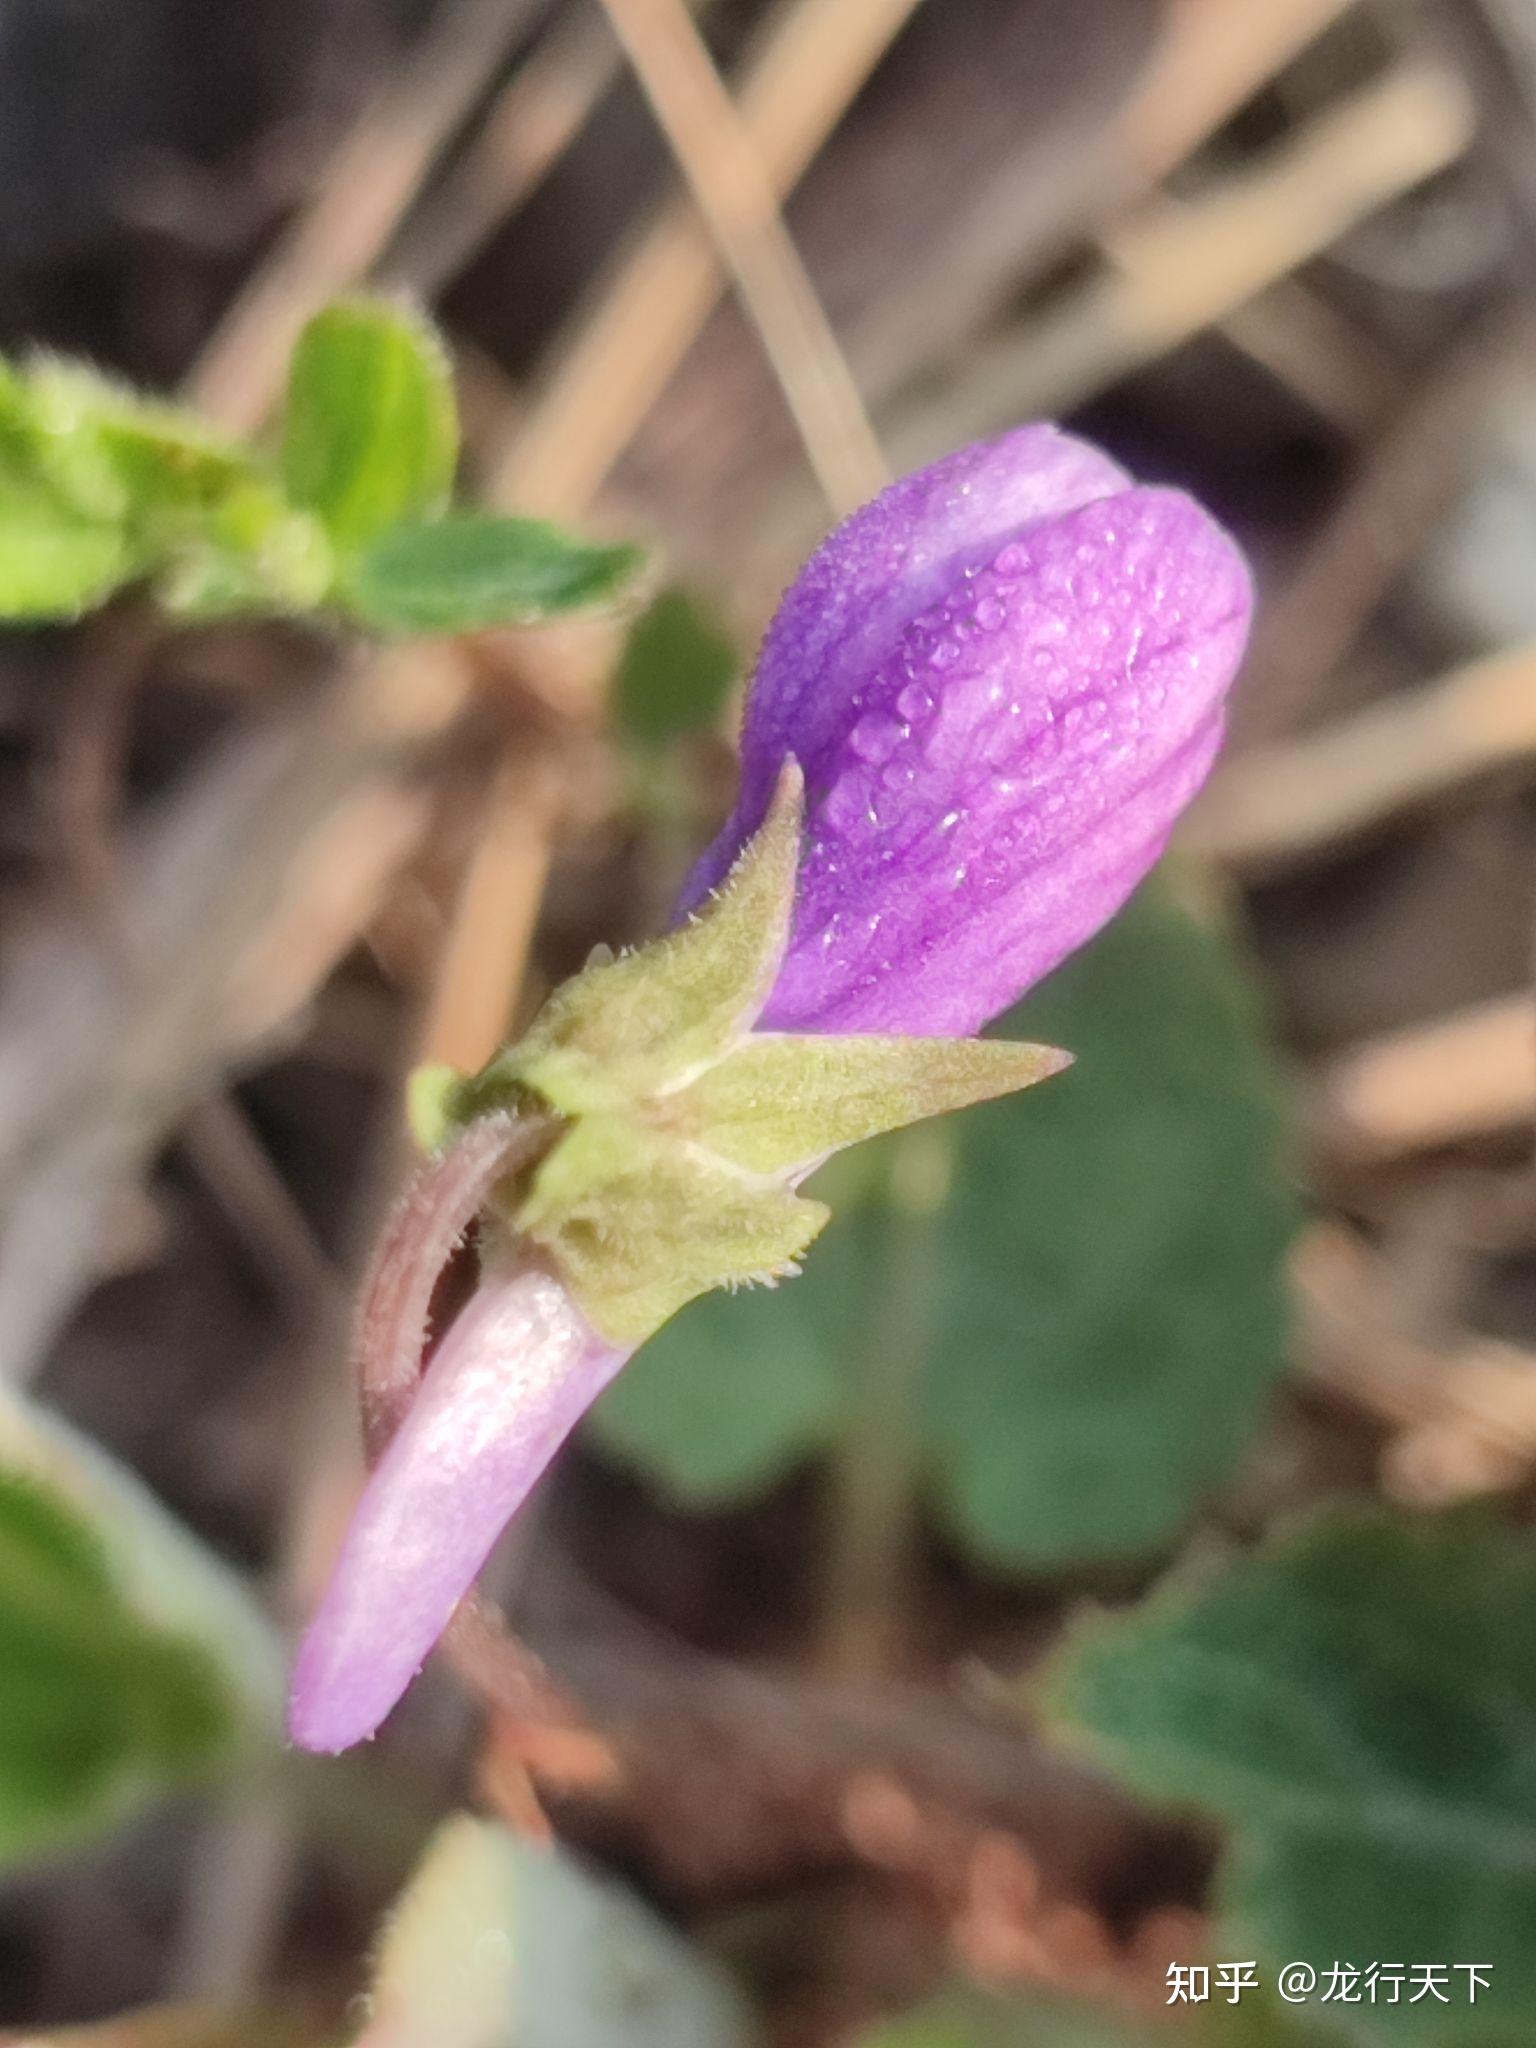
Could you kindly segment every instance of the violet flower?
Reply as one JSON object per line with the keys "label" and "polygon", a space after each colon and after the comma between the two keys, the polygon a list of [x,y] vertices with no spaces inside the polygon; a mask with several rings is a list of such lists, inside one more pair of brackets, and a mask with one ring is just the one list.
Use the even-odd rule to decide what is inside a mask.
{"label": "violet flower", "polygon": [[[1247,571],[1230,539],[1184,494],[1135,486],[1103,453],[1041,424],[965,450],[892,486],[827,538],[787,593],[763,645],[744,723],[741,794],[731,819],[691,881],[683,907],[700,907],[763,823],[786,762],[799,760],[807,792],[798,873],[764,1007],[761,988],[743,1025],[772,1033],[907,1034],[924,1044],[974,1033],[1101,927],[1151,867],[1218,751],[1224,697],[1243,650],[1251,605]],[[476,1296],[451,1325],[370,1479],[327,1593],[299,1655],[290,1723],[295,1739],[311,1749],[337,1750],[371,1733],[404,1690],[555,1450],[635,1347],[595,1327],[578,1276],[496,1232]],[[496,1183],[496,1148],[479,1117],[426,1175],[393,1254],[412,1304],[388,1339],[415,1370],[432,1278],[451,1243]],[[954,1103],[1038,1077],[1063,1062],[1039,1051],[1027,1073],[948,1086]],[[877,1127],[940,1106],[930,1094]],[[796,1251],[789,1235],[768,1269],[785,1270]],[[786,1191],[814,1161],[814,1150],[783,1175]]]}

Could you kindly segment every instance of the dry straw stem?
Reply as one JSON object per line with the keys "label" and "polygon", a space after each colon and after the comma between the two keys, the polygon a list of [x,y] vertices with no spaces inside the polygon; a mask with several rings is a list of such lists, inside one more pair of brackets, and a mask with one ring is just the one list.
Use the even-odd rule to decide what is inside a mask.
{"label": "dry straw stem", "polygon": [[[489,481],[494,499],[570,518],[582,516],[722,294],[720,258],[689,202],[668,207],[596,294],[567,341],[555,350],[549,377],[533,395],[531,413]],[[741,121],[755,150],[763,179],[777,198],[790,191],[915,5],[917,0],[786,0],[770,18],[737,96]]]}
{"label": "dry straw stem", "polygon": [[1356,0],[1277,0],[1277,4],[1254,4],[1254,0],[1178,0],[1169,10],[1157,48],[1140,87],[1116,126],[1115,155],[1126,179],[1143,189],[1159,182],[1287,64],[1353,6]]}
{"label": "dry straw stem", "polygon": [[834,512],[848,512],[887,481],[884,463],[851,374],[781,217],[774,186],[681,0],[603,0],[614,30],[622,41],[761,340],[824,494]]}
{"label": "dry straw stem", "polygon": [[1392,697],[1306,736],[1238,755],[1217,778],[1185,829],[1187,842],[1230,867],[1271,869],[1318,855],[1478,776],[1536,755],[1536,642],[1474,660],[1441,680]]}
{"label": "dry straw stem", "polygon": [[900,467],[931,456],[936,439],[972,438],[1015,418],[1066,411],[1129,372],[1170,351],[1331,245],[1344,232],[1460,156],[1471,137],[1474,110],[1462,85],[1446,68],[1411,58],[1326,111],[1248,168],[1216,182],[1197,200],[1160,199],[1100,239],[1107,260],[1088,280],[1024,328],[995,340],[976,358],[962,390],[909,414],[896,441]]}
{"label": "dry straw stem", "polygon": [[235,432],[252,432],[262,424],[281,388],[289,354],[305,322],[330,299],[356,285],[373,268],[446,142],[469,114],[522,27],[530,0],[443,0],[437,18],[418,51],[383,85],[316,182],[316,195],[232,305],[188,380],[187,398]]}
{"label": "dry straw stem", "polygon": [[474,1073],[504,1040],[535,929],[550,862],[551,841],[560,806],[562,778],[554,761],[536,755],[530,762],[511,752],[499,763],[486,797],[482,828],[460,886],[451,925],[439,957],[430,1006],[420,1034],[421,1058]]}
{"label": "dry straw stem", "polygon": [[[820,474],[849,502],[865,494],[883,477],[856,395],[812,294],[810,352],[802,323],[809,289],[776,213],[776,192],[799,175],[915,1],[874,0],[874,4],[799,0],[776,16],[752,74],[759,121],[747,137],[680,3],[628,22],[636,53],[667,80],[657,107],[674,148],[688,147],[692,174],[711,188],[725,153],[729,197],[718,225],[740,257],[743,229],[754,289],[766,289],[774,329],[786,342],[773,355]],[[716,303],[723,281],[718,252],[687,205],[668,211],[599,299],[598,312],[567,351],[557,347],[553,382],[535,399],[512,455],[486,482],[493,502],[581,516],[648,406]],[[455,907],[420,1057],[475,1069],[505,1036],[533,927],[557,805],[543,774],[512,765],[505,770]],[[531,803],[533,816],[527,829],[497,820]],[[672,100],[681,63],[685,103]],[[792,278],[786,329],[785,258]]]}
{"label": "dry straw stem", "polygon": [[1346,1225],[1329,1221],[1311,1226],[1298,1243],[1292,1257],[1292,1282],[1297,1314],[1297,1352],[1305,1378],[1393,1426],[1395,1432],[1381,1460],[1385,1490],[1420,1507],[1430,1507],[1522,1483],[1536,1464],[1536,1360],[1527,1352],[1490,1338],[1467,1334],[1440,1345],[1400,1329],[1383,1295],[1391,1280],[1383,1261]]}
{"label": "dry straw stem", "polygon": [[1237,730],[1244,742],[1276,738],[1296,725],[1349,653],[1369,619],[1463,489],[1476,454],[1478,427],[1498,386],[1525,377],[1536,329],[1528,307],[1498,305],[1416,379],[1364,450],[1335,506],[1309,540],[1281,590],[1261,605],[1237,706]]}
{"label": "dry straw stem", "polygon": [[36,1369],[60,1323],[92,1278],[97,1228],[114,1191],[137,1180],[166,1134],[237,1058],[245,1058],[303,1002],[375,910],[398,863],[424,827],[430,803],[417,773],[421,739],[456,703],[458,662],[439,693],[431,688],[432,651],[417,649],[406,693],[394,686],[388,664],[364,676],[361,663],[322,701],[278,710],[239,737],[168,799],[123,862],[121,958],[107,955],[86,919],[61,916],[16,942],[0,996],[0,1377],[19,1379]]}
{"label": "dry straw stem", "polygon": [[1519,1130],[1536,1118],[1536,997],[1523,992],[1484,1002],[1429,1023],[1410,1027],[1366,1041],[1323,1065],[1311,1105],[1315,1129],[1344,1161],[1377,1165],[1434,1148]]}
{"label": "dry straw stem", "polygon": [[511,77],[460,160],[412,212],[378,274],[381,285],[408,289],[429,301],[459,274],[530,194],[575,139],[621,70],[621,57],[598,11],[581,9],[561,18]]}
{"label": "dry straw stem", "polygon": [[1402,378],[1389,353],[1341,309],[1294,276],[1275,283],[1251,302],[1232,311],[1221,324],[1224,337],[1299,397],[1321,420],[1352,440],[1373,431]]}

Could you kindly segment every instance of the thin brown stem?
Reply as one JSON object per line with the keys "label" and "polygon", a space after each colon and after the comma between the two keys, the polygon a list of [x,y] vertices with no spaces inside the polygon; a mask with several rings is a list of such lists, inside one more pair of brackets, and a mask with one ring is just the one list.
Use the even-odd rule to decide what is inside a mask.
{"label": "thin brown stem", "polygon": [[835,511],[847,511],[873,493],[886,479],[884,460],[851,374],[781,215],[772,180],[682,0],[603,0],[609,14],[761,340],[824,493]]}

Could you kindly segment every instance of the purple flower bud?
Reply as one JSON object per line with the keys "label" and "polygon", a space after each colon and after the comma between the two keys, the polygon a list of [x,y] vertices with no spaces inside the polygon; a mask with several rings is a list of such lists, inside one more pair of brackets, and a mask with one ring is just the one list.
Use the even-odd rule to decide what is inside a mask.
{"label": "purple flower bud", "polygon": [[[962,452],[893,486],[829,537],[790,589],[765,641],[745,723],[741,794],[734,815],[691,882],[685,908],[715,888],[763,819],[787,756],[804,767],[809,805],[791,943],[761,1023],[772,1030],[967,1035],[1014,1000],[1111,917],[1156,859],[1176,818],[1207,773],[1220,741],[1223,699],[1244,645],[1251,600],[1246,570],[1232,542],[1189,498],[1136,487],[1104,455],[1048,426],[1032,426]],[[558,1278],[530,1267],[490,1275],[449,1331],[369,1483],[297,1667],[291,1724],[296,1741],[336,1750],[371,1733],[405,1688],[551,1456],[629,1354],[600,1338]],[[430,1283],[405,1257],[380,1287],[383,1347],[416,1346]],[[417,1265],[432,1265],[465,1219],[412,1219]],[[475,1125],[427,1177],[475,1188]]]}
{"label": "purple flower bud", "polygon": [[712,888],[763,816],[783,758],[794,753],[807,775],[808,829],[791,949],[762,1023],[774,1029],[968,1034],[1006,1007],[1106,922],[1158,858],[1174,821],[1205,778],[1220,742],[1223,699],[1243,650],[1252,602],[1246,569],[1233,543],[1190,498],[1136,487],[1104,456],[1050,427],[1036,425],[963,451],[894,485],[829,536],[789,591],[765,638],[744,726],[741,794],[733,816],[691,881],[690,906]]}

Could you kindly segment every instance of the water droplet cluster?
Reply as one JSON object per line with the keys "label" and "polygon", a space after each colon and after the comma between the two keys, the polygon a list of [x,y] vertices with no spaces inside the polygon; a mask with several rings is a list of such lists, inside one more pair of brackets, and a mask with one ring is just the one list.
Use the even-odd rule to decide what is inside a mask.
{"label": "water droplet cluster", "polygon": [[961,895],[1016,888],[1103,814],[1141,756],[1175,743],[1202,702],[1200,616],[1211,608],[1189,532],[1204,523],[1188,502],[1163,493],[1129,492],[1022,532],[956,567],[942,593],[896,631],[895,644],[853,692],[837,739],[805,762],[811,790],[810,834],[797,939],[838,960],[866,987],[933,941]]}

